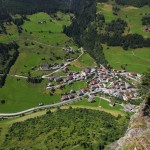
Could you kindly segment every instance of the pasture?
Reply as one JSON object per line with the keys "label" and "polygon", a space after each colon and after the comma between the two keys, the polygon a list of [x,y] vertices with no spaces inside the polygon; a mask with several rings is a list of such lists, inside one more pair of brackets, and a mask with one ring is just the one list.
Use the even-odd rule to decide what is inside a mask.
{"label": "pasture", "polygon": [[59,95],[55,95],[51,96],[49,95],[45,88],[46,86],[47,81],[45,80],[40,84],[35,84],[27,83],[26,79],[23,79],[17,80],[17,78],[11,77],[8,76],[4,87],[0,89],[0,98],[5,100],[6,101],[5,104],[0,104],[0,113],[6,112],[8,113],[21,111],[27,109],[38,106],[40,104],[38,103],[49,104],[55,103],[60,101],[60,97]]}
{"label": "pasture", "polygon": [[114,113],[118,114],[118,113],[122,115],[125,115],[125,112],[123,111],[123,107],[119,105],[115,105],[114,107],[109,106],[109,102],[106,101],[97,97],[93,98],[96,100],[95,102],[91,103],[88,102],[87,98],[84,98],[81,100],[72,104],[72,106],[81,107],[86,107],[84,108],[89,107],[92,109],[98,109],[108,112],[112,114],[116,114]]}
{"label": "pasture", "polygon": [[150,52],[149,48],[145,48],[131,49],[127,50],[127,51],[122,49],[122,47],[109,47],[105,45],[103,45],[103,49],[105,56],[108,61],[110,65],[116,69],[121,69],[121,66],[125,67],[127,71],[131,72],[134,71],[138,73],[142,73],[146,71],[147,71],[148,68],[150,68]]}
{"label": "pasture", "polygon": [[124,20],[128,23],[128,30],[127,28],[126,33],[137,33],[142,35],[146,37],[149,37],[150,35],[150,33],[145,32],[143,31],[144,27],[143,25],[142,27],[142,20],[141,22],[142,16],[141,14],[145,13],[149,13],[149,7],[147,6],[140,8],[133,7],[129,6],[131,7],[124,6],[126,7],[121,7],[121,9],[118,13],[118,15],[114,15],[112,11],[112,4],[100,3],[102,4],[98,3],[97,6],[97,13],[103,12],[102,13],[104,14],[106,22],[107,23],[111,22],[111,20],[116,20],[114,19],[120,18]]}
{"label": "pasture", "polygon": [[64,14],[60,12],[57,13],[52,16],[49,16],[48,14],[41,12],[42,13],[32,14],[34,15],[29,15],[28,18],[31,21],[25,21],[25,22],[22,27],[25,33],[30,33],[31,36],[27,37],[30,39],[34,39],[37,40],[41,42],[44,42],[51,45],[56,46],[60,45],[63,46],[63,45],[69,43],[67,42],[71,43],[73,42],[69,40],[71,39],[64,34],[63,33],[63,27],[64,25],[69,26],[71,22],[70,21],[70,15],[72,14]]}
{"label": "pasture", "polygon": [[91,67],[96,66],[96,64],[94,60],[88,53],[84,53],[79,59],[71,64],[74,68],[78,68]]}

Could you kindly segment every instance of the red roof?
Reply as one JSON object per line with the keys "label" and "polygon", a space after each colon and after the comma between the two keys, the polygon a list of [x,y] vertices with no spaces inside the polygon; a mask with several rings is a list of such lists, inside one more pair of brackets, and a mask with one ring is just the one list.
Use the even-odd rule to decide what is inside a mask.
{"label": "red roof", "polygon": [[129,74],[133,75],[137,75],[137,73],[136,72],[132,72]]}
{"label": "red roof", "polygon": [[73,76],[68,76],[68,79],[73,79]]}

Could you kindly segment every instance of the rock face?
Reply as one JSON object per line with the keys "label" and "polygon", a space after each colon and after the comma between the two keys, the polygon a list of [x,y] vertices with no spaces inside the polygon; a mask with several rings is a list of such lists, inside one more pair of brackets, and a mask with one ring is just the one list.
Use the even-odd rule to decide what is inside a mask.
{"label": "rock face", "polygon": [[144,114],[143,111],[146,106],[144,105],[147,105],[143,102],[140,106],[138,112],[136,113],[131,117],[128,129],[125,134],[124,137],[121,138],[117,141],[109,145],[110,146],[106,149],[115,150],[128,150],[132,149],[139,150],[137,149],[144,150],[149,150],[150,148],[150,119],[149,115],[150,113],[146,116],[142,115]]}

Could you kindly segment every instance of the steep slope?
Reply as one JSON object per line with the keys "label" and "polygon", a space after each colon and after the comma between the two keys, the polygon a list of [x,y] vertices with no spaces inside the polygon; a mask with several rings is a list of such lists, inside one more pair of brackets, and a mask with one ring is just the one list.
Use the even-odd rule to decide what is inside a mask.
{"label": "steep slope", "polygon": [[[137,148],[137,149],[144,150],[147,146],[147,148],[149,147],[150,149],[150,113],[149,111],[149,115],[143,115],[144,112],[142,111],[144,110],[146,106],[145,102],[143,102],[140,106],[139,111],[136,113],[131,117],[128,129],[125,134],[124,137],[121,138],[117,141],[115,143],[111,144],[109,148],[113,150],[120,150],[124,149],[125,150]],[[149,100],[150,102],[150,99]]]}
{"label": "steep slope", "polygon": [[116,150],[120,150],[125,149],[123,150],[135,149],[133,148],[142,150],[149,149],[150,147],[150,71],[143,75],[142,80],[140,87],[140,92],[143,96],[143,99],[145,99],[141,104],[138,111],[131,117],[128,129],[123,137],[114,143],[109,146],[108,149]]}

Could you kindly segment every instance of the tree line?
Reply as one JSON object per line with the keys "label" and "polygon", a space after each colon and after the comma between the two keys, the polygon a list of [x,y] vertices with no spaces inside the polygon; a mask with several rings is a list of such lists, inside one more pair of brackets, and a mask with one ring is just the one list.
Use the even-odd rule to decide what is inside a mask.
{"label": "tree line", "polygon": [[148,0],[115,0],[116,3],[120,5],[129,5],[137,7],[142,7],[146,5],[149,5],[150,7],[150,1]]}
{"label": "tree line", "polygon": [[84,0],[80,1],[81,4],[82,2],[82,6],[78,7],[78,11],[79,12],[75,13],[76,17],[72,18],[72,24],[68,27],[64,27],[64,33],[65,33],[69,36],[73,37],[73,38],[76,42],[79,45],[84,47],[91,56],[95,59],[98,64],[100,63],[106,65],[107,61],[103,53],[103,48],[101,44],[106,44],[109,46],[121,46],[126,50],[129,48],[134,48],[149,47],[150,45],[150,38],[145,38],[141,35],[137,34],[123,34],[128,26],[127,22],[126,22],[120,18],[113,20],[109,23],[107,23],[106,24],[104,15],[101,13],[96,14],[96,0],[94,1],[88,0],[88,2]]}
{"label": "tree line", "polygon": [[0,78],[0,87],[2,87],[4,85],[6,77],[11,67],[15,62],[19,54],[18,50],[19,46],[15,43],[17,42],[12,42],[8,44],[4,44],[0,43],[0,75],[1,73]]}
{"label": "tree line", "polygon": [[[79,149],[95,149],[100,150],[104,149],[106,145],[118,139],[124,134],[127,127],[129,121],[128,117],[123,117],[119,115],[115,117],[108,113],[100,111],[95,110],[83,109],[77,108],[79,109],[73,109],[71,108],[64,110],[58,108],[56,112],[47,111],[47,114],[41,117],[34,118],[21,122],[13,124],[6,135],[5,140],[1,148],[10,149],[23,149],[24,147],[27,149],[35,149],[37,144],[42,149],[70,149],[76,146]],[[42,138],[42,142],[38,141]]]}

